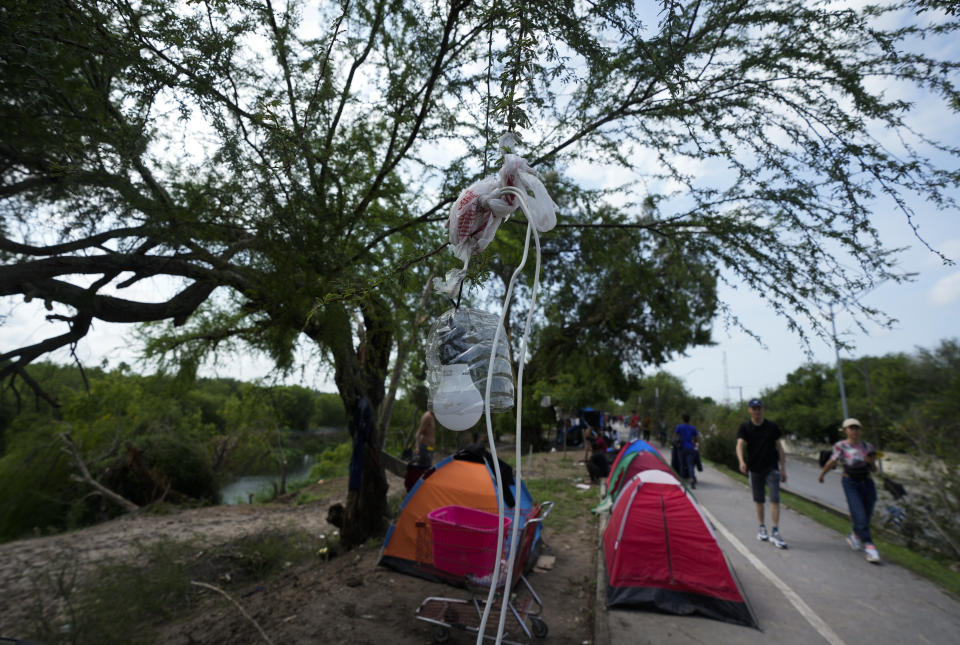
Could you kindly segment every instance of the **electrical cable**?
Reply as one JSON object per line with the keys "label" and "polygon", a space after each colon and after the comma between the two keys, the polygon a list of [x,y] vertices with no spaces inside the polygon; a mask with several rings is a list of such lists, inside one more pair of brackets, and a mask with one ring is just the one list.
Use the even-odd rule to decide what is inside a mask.
{"label": "electrical cable", "polygon": [[[509,601],[510,585],[516,556],[522,484],[521,424],[522,412],[522,375],[528,339],[539,283],[541,252],[538,233],[530,218],[525,196],[522,191],[510,186],[498,189],[491,195],[512,194],[518,198],[520,207],[528,222],[523,253],[521,260],[511,277],[504,299],[499,322],[494,335],[488,367],[484,407],[486,426],[497,486],[498,518],[498,536],[496,557],[487,599],[478,632],[477,645],[481,645],[499,581],[500,568],[504,545],[503,534],[505,512],[502,476],[496,451],[490,408],[491,388],[495,358],[501,331],[504,327],[507,310],[517,278],[525,266],[529,253],[531,233],[535,239],[536,253],[536,266],[530,306],[527,317],[519,357],[517,398],[516,449],[516,465],[513,526],[511,536],[511,546],[504,589],[503,609]],[[506,612],[501,608],[496,644],[502,643]]]}

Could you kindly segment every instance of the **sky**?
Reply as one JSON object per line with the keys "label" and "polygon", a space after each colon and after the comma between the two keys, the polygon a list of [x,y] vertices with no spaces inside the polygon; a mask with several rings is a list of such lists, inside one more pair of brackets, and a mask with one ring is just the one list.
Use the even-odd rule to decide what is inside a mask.
{"label": "sky", "polygon": [[[714,329],[714,346],[694,349],[659,368],[681,378],[692,394],[734,403],[761,395],[764,389],[773,388],[785,382],[787,375],[808,362],[836,364],[835,348],[829,339],[814,339],[811,343],[812,358],[807,356],[796,334],[787,330],[785,323],[752,290],[721,288],[721,297],[728,302],[744,324],[761,335],[762,345],[742,332],[726,330],[718,323]],[[848,313],[834,311],[838,337],[855,348],[841,351],[841,358],[847,359],[896,353],[912,353],[918,348],[934,349],[942,340],[960,338],[960,265],[945,266],[941,259],[915,241],[911,249],[902,255],[901,269],[918,273],[916,281],[905,284],[883,284],[863,297],[863,302],[899,320],[889,329],[866,323],[864,333]],[[937,247],[951,259],[960,260],[960,222],[951,217],[952,222],[938,226]]]}

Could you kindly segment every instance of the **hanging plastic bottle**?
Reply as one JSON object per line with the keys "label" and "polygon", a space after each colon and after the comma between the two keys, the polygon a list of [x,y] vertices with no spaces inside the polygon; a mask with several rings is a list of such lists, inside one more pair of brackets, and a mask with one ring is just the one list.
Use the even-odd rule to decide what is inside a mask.
{"label": "hanging plastic bottle", "polygon": [[[497,315],[466,307],[449,310],[440,316],[428,334],[426,359],[431,408],[441,425],[452,430],[463,430],[473,427],[483,413],[483,393],[486,389],[490,354],[499,319]],[[513,376],[506,343],[500,341],[495,359],[490,398],[491,412],[503,412],[513,408],[514,396]],[[473,403],[478,400],[479,404],[475,410]],[[446,423],[441,415],[448,415]],[[505,337],[501,328],[501,339]]]}

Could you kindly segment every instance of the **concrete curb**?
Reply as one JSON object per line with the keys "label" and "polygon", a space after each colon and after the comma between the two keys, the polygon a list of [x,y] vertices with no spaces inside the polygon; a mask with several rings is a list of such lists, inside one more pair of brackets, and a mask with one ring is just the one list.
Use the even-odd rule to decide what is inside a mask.
{"label": "concrete curb", "polygon": [[[609,511],[604,511],[598,515],[597,566],[596,591],[594,611],[593,640],[593,645],[610,645],[610,636],[609,623],[605,601],[606,597],[605,590],[605,563],[603,551],[603,535],[609,516]],[[606,482],[600,486],[600,500],[606,496]]]}

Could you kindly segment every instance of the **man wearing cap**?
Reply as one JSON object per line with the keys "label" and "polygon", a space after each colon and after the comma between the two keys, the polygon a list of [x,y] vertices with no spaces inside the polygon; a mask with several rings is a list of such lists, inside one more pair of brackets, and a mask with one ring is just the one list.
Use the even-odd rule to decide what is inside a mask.
{"label": "man wearing cap", "polygon": [[[736,449],[740,471],[745,474],[749,472],[749,477],[759,525],[758,540],[768,541],[778,548],[785,549],[787,545],[780,535],[778,526],[780,510],[779,497],[779,484],[787,480],[785,468],[785,454],[781,440],[781,430],[777,424],[764,418],[764,410],[762,400],[754,398],[748,404],[750,419],[742,423],[738,429]],[[768,534],[765,524],[764,509],[766,487],[769,487],[770,509],[773,530]]]}

